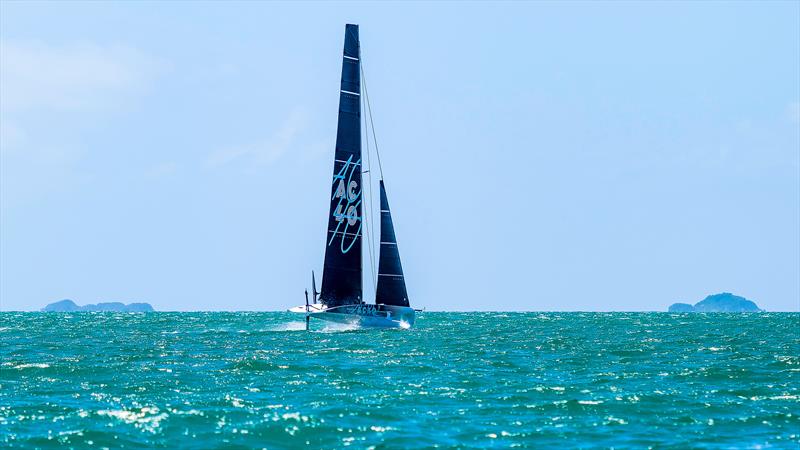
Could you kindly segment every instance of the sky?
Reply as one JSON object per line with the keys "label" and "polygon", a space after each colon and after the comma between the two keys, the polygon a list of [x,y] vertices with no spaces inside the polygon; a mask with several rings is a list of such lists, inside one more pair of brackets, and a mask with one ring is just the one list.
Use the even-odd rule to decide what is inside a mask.
{"label": "sky", "polygon": [[[359,23],[363,61],[388,193],[412,306],[434,310],[651,311],[725,291],[745,296],[770,311],[800,311],[800,2],[589,2],[469,4],[198,2],[1,2],[0,7],[0,310],[34,310],[66,297],[78,303],[147,301],[160,310],[281,310],[302,303],[312,269],[321,274],[336,129],[344,24]],[[373,284],[367,275],[364,291],[369,299]]]}

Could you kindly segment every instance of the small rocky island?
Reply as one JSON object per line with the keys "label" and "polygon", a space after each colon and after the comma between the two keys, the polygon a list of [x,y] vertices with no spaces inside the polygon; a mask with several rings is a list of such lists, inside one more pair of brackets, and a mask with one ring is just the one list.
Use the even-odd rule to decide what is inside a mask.
{"label": "small rocky island", "polygon": [[110,302],[84,305],[80,306],[71,300],[67,299],[49,304],[41,310],[45,312],[154,312],[153,307],[147,303],[136,303],[124,304],[120,302]]}
{"label": "small rocky island", "polygon": [[669,312],[763,312],[754,302],[742,297],[734,295],[730,293],[721,293],[708,296],[703,300],[693,305],[685,303],[678,303],[672,304],[669,308]]}

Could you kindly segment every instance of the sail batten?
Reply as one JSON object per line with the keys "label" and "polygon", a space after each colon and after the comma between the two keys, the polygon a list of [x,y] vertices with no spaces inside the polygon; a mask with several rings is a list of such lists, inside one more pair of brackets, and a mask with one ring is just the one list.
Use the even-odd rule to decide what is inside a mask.
{"label": "sail batten", "polygon": [[409,302],[396,238],[384,182],[380,180],[380,200],[381,220],[380,251],[378,269],[378,278],[376,290],[376,303],[397,306],[409,306]]}
{"label": "sail batten", "polygon": [[362,303],[362,268],[361,249],[363,219],[362,190],[360,84],[360,71],[358,25],[347,24],[345,30],[345,38],[343,52],[337,132],[331,192],[324,267],[320,296],[320,301],[328,307]]}

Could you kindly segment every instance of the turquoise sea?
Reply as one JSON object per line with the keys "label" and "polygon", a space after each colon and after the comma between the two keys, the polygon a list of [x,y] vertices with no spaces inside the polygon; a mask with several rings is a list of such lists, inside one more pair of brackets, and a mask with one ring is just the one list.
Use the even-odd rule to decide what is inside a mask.
{"label": "turquoise sea", "polygon": [[287,313],[0,313],[0,447],[138,448],[143,447],[196,448],[309,448],[520,447],[798,448],[800,444],[800,313],[726,314],[605,313],[426,313],[410,331],[333,328],[312,322],[312,332],[303,332],[303,323]]}

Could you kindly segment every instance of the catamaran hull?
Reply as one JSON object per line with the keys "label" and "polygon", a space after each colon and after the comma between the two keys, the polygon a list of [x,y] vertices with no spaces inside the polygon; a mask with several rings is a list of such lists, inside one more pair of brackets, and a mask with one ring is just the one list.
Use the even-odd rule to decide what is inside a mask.
{"label": "catamaran hull", "polygon": [[320,312],[313,312],[309,314],[310,317],[332,322],[367,327],[392,328],[410,328],[415,323],[415,313],[414,308],[398,306],[364,304],[362,305],[347,305],[330,308]]}

